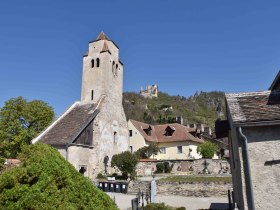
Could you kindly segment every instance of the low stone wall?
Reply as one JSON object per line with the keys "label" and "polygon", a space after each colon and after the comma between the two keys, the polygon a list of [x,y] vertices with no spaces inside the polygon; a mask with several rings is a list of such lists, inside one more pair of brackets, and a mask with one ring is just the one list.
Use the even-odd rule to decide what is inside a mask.
{"label": "low stone wall", "polygon": [[230,172],[230,165],[228,160],[214,159],[197,159],[195,160],[176,160],[168,161],[150,160],[140,160],[137,165],[136,172],[137,172],[137,176],[151,176],[156,170],[156,164],[162,162],[169,162],[170,165],[173,165],[172,172],[170,173],[175,174],[180,174],[184,173],[197,175],[203,173],[204,168],[206,163],[209,171],[211,175],[225,174],[223,173],[229,174]]}
{"label": "low stone wall", "polygon": [[[230,183],[219,182],[201,183],[191,183],[169,182],[165,182],[157,181],[157,193],[160,195],[174,195],[190,197],[226,197],[227,195],[228,189],[232,189],[232,184]],[[132,182],[132,180],[129,185],[128,192],[130,194],[136,194],[139,190],[139,189],[144,192],[148,192],[150,183],[149,181],[136,181]]]}

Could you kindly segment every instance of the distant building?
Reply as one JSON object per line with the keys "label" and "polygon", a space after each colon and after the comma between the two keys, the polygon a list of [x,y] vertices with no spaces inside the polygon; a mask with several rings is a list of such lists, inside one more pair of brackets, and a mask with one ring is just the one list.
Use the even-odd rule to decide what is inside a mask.
{"label": "distant building", "polygon": [[41,142],[48,144],[58,149],[62,156],[66,158],[79,172],[91,178],[95,178],[98,173],[111,172],[110,167],[110,161],[113,155],[128,150],[128,130],[126,118],[122,104],[123,82],[123,65],[119,58],[119,49],[117,45],[102,32],[101,32],[96,40],[89,42],[89,51],[83,56],[83,71],[82,82],[81,101],[76,102],[61,116],[42,133],[32,141],[32,143]]}
{"label": "distant building", "polygon": [[280,89],[280,76],[279,72],[271,86],[269,91],[250,92],[244,93],[226,94],[227,116],[227,120],[223,121],[219,121],[216,125],[216,134],[221,137],[229,135],[229,140],[231,165],[233,180],[233,200],[237,205],[239,210],[250,210],[279,209],[280,203],[279,195],[280,189],[279,181],[280,177]]}
{"label": "distant building", "polygon": [[133,120],[128,120],[129,134],[129,145],[132,152],[134,152],[141,148],[149,145],[150,144],[155,144],[159,147],[160,151],[154,158],[160,160],[178,160],[197,159],[201,158],[201,155],[197,153],[197,146],[205,141],[194,136],[191,132],[195,132],[191,129],[188,129],[187,127],[177,123],[168,124],[160,125],[151,125],[141,122]]}
{"label": "distant building", "polygon": [[143,88],[141,88],[140,93],[140,95],[146,98],[157,98],[158,96],[158,87],[155,83],[154,85],[148,85],[146,88],[146,90],[143,90]]}

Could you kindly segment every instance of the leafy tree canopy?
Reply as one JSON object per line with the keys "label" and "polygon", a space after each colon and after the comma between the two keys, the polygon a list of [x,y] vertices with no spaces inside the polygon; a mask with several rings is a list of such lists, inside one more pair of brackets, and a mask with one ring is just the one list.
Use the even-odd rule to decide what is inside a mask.
{"label": "leafy tree canopy", "polygon": [[197,151],[201,154],[203,158],[212,158],[217,150],[218,150],[218,146],[215,144],[209,141],[207,141],[203,143],[198,146]]}
{"label": "leafy tree canopy", "polygon": [[159,151],[159,149],[157,145],[155,144],[150,144],[149,146],[143,147],[139,149],[135,152],[136,156],[140,159],[142,158],[143,159],[149,158],[153,155],[157,155],[157,154]]}
{"label": "leafy tree canopy", "polygon": [[5,106],[0,109],[0,155],[7,158],[13,158],[17,156],[18,152],[20,152],[23,145],[30,144],[30,141],[34,138],[43,130],[53,121],[55,115],[52,107],[51,107],[45,102],[38,100],[34,100],[29,102],[22,97],[16,97],[18,98],[13,98],[5,102]]}
{"label": "leafy tree canopy", "polygon": [[133,180],[136,174],[135,171],[138,160],[137,156],[134,154],[128,151],[126,151],[119,154],[117,154],[112,157],[111,164],[112,167],[116,167],[115,166],[122,172],[123,176],[127,178],[128,174],[130,174]]}
{"label": "leafy tree canopy", "polygon": [[75,168],[62,157],[57,150],[47,145],[38,142],[37,144],[33,145],[24,146],[22,152],[19,157],[22,162],[21,166],[13,168],[2,173],[0,177],[0,209],[11,209],[15,210],[20,209],[94,209],[98,210],[102,209],[115,210],[117,208],[113,201],[104,193],[95,187],[91,181],[76,171]]}

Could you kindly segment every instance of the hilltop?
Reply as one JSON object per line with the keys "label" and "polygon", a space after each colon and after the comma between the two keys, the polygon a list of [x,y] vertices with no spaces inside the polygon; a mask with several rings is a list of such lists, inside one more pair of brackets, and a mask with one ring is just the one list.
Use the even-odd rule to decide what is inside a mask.
{"label": "hilltop", "polygon": [[178,95],[176,96],[172,96],[166,93],[160,92],[158,94],[158,98],[145,98],[139,94],[134,92],[125,92],[123,95],[123,103],[124,109],[127,119],[132,119],[145,122],[150,124],[169,123],[176,122],[176,117],[182,116],[184,120],[184,124],[201,123],[208,125],[213,128],[215,120],[219,118],[223,118],[225,115],[225,102],[224,98],[225,96],[224,92],[218,91],[206,92],[200,91],[202,92],[196,92],[194,95],[187,98],[183,96]]}

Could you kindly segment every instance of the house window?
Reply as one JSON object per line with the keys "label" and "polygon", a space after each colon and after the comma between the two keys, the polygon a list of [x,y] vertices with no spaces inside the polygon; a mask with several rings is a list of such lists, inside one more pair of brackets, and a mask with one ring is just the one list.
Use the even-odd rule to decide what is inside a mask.
{"label": "house window", "polygon": [[87,170],[87,166],[85,165],[79,165],[79,173],[83,174],[84,175]]}
{"label": "house window", "polygon": [[133,146],[130,146],[130,151],[132,154],[133,150]]}
{"label": "house window", "polygon": [[100,65],[100,59],[98,58],[96,59],[97,65],[98,68]]}
{"label": "house window", "polygon": [[182,146],[177,146],[177,153],[182,153],[183,151],[182,150]]}
{"label": "house window", "polygon": [[91,100],[93,100],[94,95],[94,91],[92,89],[91,91]]}
{"label": "house window", "polygon": [[118,64],[116,64],[116,71],[118,68]]}
{"label": "house window", "polygon": [[129,136],[132,137],[132,130],[129,130]]}
{"label": "house window", "polygon": [[159,148],[160,155],[161,154],[166,154],[166,148],[164,147],[163,147]]}
{"label": "house window", "polygon": [[118,143],[117,142],[117,132],[114,132],[114,144]]}
{"label": "house window", "polygon": [[94,68],[94,59],[92,59],[91,62],[91,68]]}
{"label": "house window", "polygon": [[114,70],[115,60],[114,62],[113,60],[112,67],[112,73]]}

